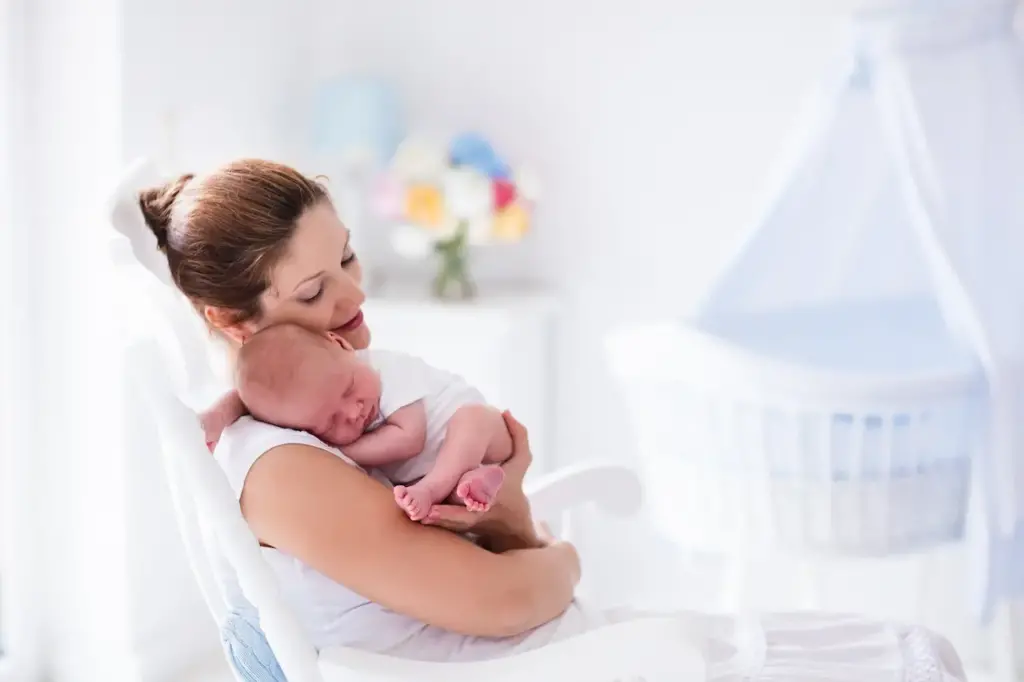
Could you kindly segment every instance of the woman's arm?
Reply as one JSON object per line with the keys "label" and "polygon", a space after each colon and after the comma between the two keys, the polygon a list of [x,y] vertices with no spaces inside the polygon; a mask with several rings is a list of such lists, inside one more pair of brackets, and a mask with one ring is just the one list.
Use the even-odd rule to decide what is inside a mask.
{"label": "woman's arm", "polygon": [[494,637],[515,635],[542,624],[561,614],[570,603],[580,574],[578,558],[572,545],[565,543],[493,554],[454,534],[410,521],[395,504],[391,492],[362,472],[326,451],[304,445],[285,445],[270,450],[254,463],[245,482],[241,502],[244,515],[259,540],[287,553],[374,602],[427,623],[463,634]]}

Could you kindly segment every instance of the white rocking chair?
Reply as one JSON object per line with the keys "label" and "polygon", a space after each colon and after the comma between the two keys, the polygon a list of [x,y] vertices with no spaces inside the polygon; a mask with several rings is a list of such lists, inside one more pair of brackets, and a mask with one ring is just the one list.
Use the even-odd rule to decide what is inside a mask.
{"label": "white rocking chair", "polygon": [[[347,682],[376,680],[446,682],[462,679],[500,681],[606,682],[641,677],[648,679],[705,680],[705,662],[699,652],[687,643],[693,635],[674,617],[645,618],[603,627],[529,652],[474,663],[442,663],[415,661],[338,646],[316,651],[284,599],[224,475],[207,450],[196,414],[186,401],[214,378],[205,346],[177,293],[171,290],[170,276],[138,209],[136,190],[161,179],[154,167],[145,161],[134,164],[119,184],[110,207],[113,226],[120,235],[114,237],[114,259],[153,289],[154,335],[129,347],[130,372],[158,422],[164,463],[180,529],[193,571],[215,621],[223,629],[240,592],[258,613],[258,623],[285,677],[291,682]],[[588,502],[619,515],[633,513],[640,505],[639,481],[630,469],[612,465],[593,465],[562,470],[538,482],[529,494],[536,517],[549,519]],[[184,372],[171,373],[177,362]]]}

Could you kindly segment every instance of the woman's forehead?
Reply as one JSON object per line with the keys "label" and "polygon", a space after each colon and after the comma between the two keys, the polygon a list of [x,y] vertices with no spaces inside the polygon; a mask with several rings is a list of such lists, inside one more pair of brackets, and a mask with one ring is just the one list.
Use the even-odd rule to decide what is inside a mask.
{"label": "woman's forehead", "polygon": [[332,207],[325,203],[306,211],[300,218],[285,255],[272,274],[273,285],[282,296],[286,296],[305,281],[323,272],[330,271],[337,267],[343,257],[343,252],[348,239],[348,232],[341,223]]}

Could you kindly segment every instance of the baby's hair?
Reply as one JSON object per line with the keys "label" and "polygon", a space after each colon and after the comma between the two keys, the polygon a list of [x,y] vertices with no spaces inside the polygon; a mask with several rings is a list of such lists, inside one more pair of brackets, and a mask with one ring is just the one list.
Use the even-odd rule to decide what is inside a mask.
{"label": "baby's hair", "polygon": [[259,331],[246,341],[239,349],[236,366],[236,386],[240,397],[252,414],[258,418],[266,417],[266,405],[272,406],[291,398],[295,389],[301,383],[304,365],[316,360],[318,367],[323,360],[331,361],[329,356],[335,349],[335,344],[325,335],[315,333],[295,324],[278,324]]}

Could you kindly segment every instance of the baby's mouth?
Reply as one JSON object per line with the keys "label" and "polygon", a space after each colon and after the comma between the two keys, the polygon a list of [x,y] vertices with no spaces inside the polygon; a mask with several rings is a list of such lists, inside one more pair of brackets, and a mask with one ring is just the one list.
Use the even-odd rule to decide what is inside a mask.
{"label": "baby's mouth", "polygon": [[378,410],[377,405],[370,405],[364,420],[364,430],[372,425],[376,417]]}

